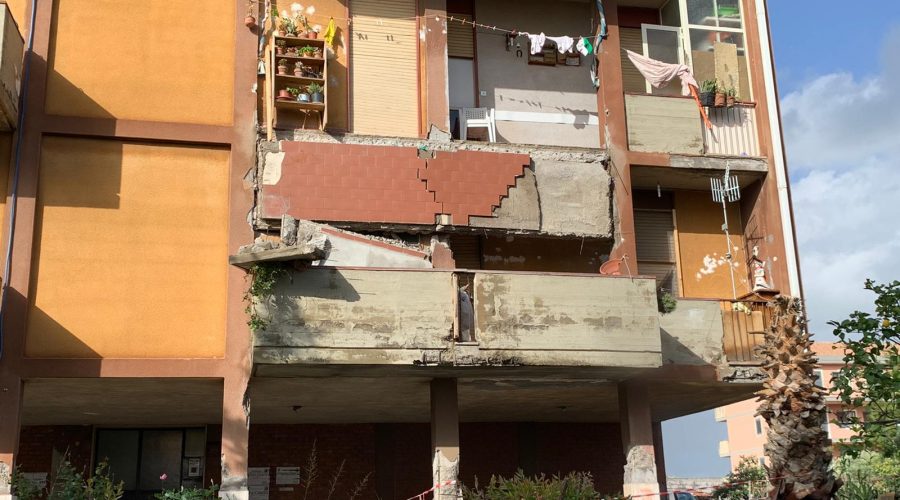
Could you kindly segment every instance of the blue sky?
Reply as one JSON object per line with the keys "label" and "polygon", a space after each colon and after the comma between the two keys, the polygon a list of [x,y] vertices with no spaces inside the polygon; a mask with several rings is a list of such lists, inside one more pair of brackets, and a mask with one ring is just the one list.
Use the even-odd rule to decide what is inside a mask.
{"label": "blue sky", "polygon": [[[769,10],[802,272],[811,330],[821,341],[834,338],[826,321],[844,319],[854,310],[871,310],[872,296],[861,289],[866,278],[884,281],[900,278],[900,108],[900,0],[862,0],[852,5],[834,0],[769,0]],[[722,476],[728,472],[729,462],[718,457],[718,442],[727,438],[724,424],[715,423],[712,411],[663,422],[667,474],[674,476],[699,477]]]}

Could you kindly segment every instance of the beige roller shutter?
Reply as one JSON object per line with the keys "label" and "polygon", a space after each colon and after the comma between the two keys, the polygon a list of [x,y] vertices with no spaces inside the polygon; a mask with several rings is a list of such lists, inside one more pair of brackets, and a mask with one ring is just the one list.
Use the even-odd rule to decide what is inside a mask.
{"label": "beige roller shutter", "polygon": [[[644,78],[623,52],[621,59],[622,65],[623,88],[625,92],[629,92],[646,93],[646,82]],[[642,32],[640,28],[620,28],[620,44],[623,49],[630,50],[639,54],[643,54],[643,47]]]}
{"label": "beige roller shutter", "polygon": [[634,214],[638,266],[640,274],[656,276],[658,285],[674,294],[678,292],[676,281],[674,225],[673,214],[671,210],[645,210],[635,209]]}
{"label": "beige roller shutter", "polygon": [[352,0],[351,5],[352,22],[350,67],[352,78],[352,113],[353,133],[391,136],[417,137],[419,133],[418,70],[417,58],[418,44],[415,0]]}
{"label": "beige roller shutter", "polygon": [[448,57],[469,58],[474,58],[474,31],[471,25],[460,23],[456,19],[472,20],[472,15],[447,13],[449,17],[453,17],[454,20],[447,20],[447,31]]}

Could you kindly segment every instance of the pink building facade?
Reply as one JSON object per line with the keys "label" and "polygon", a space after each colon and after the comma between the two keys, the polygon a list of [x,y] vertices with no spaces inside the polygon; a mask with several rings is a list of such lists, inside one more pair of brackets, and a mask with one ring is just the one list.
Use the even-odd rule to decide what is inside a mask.
{"label": "pink building facade", "polygon": [[[755,415],[758,404],[755,398],[735,403],[716,409],[716,420],[727,424],[728,440],[720,443],[720,456],[730,458],[732,470],[736,467],[742,457],[751,456],[765,464],[764,445],[766,441],[767,425],[761,417]],[[830,390],[832,376],[841,368],[843,353],[839,344],[828,342],[816,342],[813,346],[814,352],[818,355],[820,367],[817,371],[820,386]],[[825,425],[830,439],[834,442],[849,439],[853,433],[845,423],[848,416],[861,410],[846,410],[835,395],[828,395],[826,399],[828,407],[828,421]]]}

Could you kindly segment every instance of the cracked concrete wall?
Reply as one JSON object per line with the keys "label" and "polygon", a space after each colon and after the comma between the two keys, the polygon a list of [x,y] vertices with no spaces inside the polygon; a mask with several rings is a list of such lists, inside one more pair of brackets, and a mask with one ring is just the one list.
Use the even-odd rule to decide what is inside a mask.
{"label": "cracked concrete wall", "polygon": [[646,278],[627,279],[614,277],[519,274],[480,274],[475,275],[475,309],[476,337],[482,351],[493,350],[514,352],[515,356],[541,364],[554,364],[562,358],[571,363],[613,366],[631,366],[654,367],[661,365],[661,349],[654,280]]}
{"label": "cracked concrete wall", "polygon": [[533,158],[533,167],[525,170],[525,175],[517,179],[516,186],[509,190],[509,195],[502,199],[500,207],[494,209],[494,217],[470,217],[470,225],[476,227],[533,230],[555,235],[568,235],[604,238],[612,237],[612,207],[611,178],[603,164],[598,162],[581,162],[566,160]]}
{"label": "cracked concrete wall", "polygon": [[675,310],[667,314],[659,314],[663,364],[698,365],[720,365],[726,363],[723,340],[724,330],[719,302],[714,300],[678,300]]}

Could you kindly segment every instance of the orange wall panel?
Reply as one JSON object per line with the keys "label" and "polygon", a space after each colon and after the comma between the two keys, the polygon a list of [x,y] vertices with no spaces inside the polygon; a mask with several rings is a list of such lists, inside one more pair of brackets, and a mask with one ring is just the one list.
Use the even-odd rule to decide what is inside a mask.
{"label": "orange wall panel", "polygon": [[27,28],[28,20],[26,19],[28,4],[27,0],[4,0],[8,7],[12,16],[18,27],[20,33],[23,34],[23,39]]}
{"label": "orange wall panel", "polygon": [[12,133],[8,132],[4,132],[0,134],[0,228],[2,228],[4,237],[8,234],[3,226],[7,215],[7,208],[6,201],[7,201],[11,170]]}
{"label": "orange wall panel", "polygon": [[147,0],[140,2],[123,2],[119,0],[58,0],[54,5],[51,32],[46,104],[46,113],[71,116],[226,125],[232,123],[235,37],[235,3],[218,0]]}
{"label": "orange wall panel", "polygon": [[48,137],[43,142],[26,346],[27,357],[221,357],[224,352],[226,309],[228,190],[229,151],[222,149],[169,146],[127,142]]}
{"label": "orange wall panel", "polygon": [[[709,192],[693,191],[675,191],[676,228],[678,235],[679,262],[684,296],[688,298],[732,298],[732,284],[728,261],[724,257],[728,248],[726,238],[722,230],[723,216],[721,205],[713,202]],[[736,204],[729,204],[728,216],[731,236],[731,249],[733,257],[735,283],[738,297],[749,292],[748,276],[739,208]]]}

